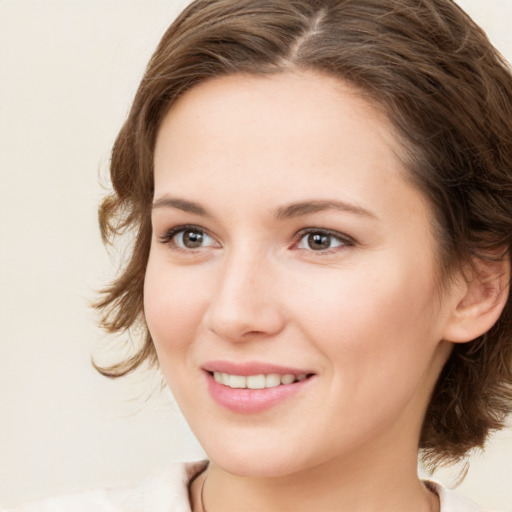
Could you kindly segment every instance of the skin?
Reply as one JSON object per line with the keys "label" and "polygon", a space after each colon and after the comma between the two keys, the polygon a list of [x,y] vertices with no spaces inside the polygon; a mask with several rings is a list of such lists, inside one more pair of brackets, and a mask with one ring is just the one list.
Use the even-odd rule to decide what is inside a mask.
{"label": "skin", "polygon": [[[288,72],[268,77],[239,76],[223,77],[193,87],[170,109],[160,129],[155,150],[155,206],[152,213],[153,236],[145,283],[145,313],[162,369],[176,399],[211,462],[204,494],[208,511],[307,511],[418,511],[439,509],[437,500],[417,478],[416,468],[419,433],[431,391],[453,345],[445,340],[457,334],[454,313],[468,290],[460,280],[442,294],[435,285],[436,247],[432,233],[432,215],[425,197],[406,180],[398,144],[388,119],[344,82],[311,72]],[[308,369],[316,374],[300,393],[262,412],[240,415],[215,403],[207,391],[202,365],[211,360],[256,361]],[[276,219],[276,214],[292,203],[340,201],[349,207],[303,211]],[[204,232],[202,245],[194,249],[183,246],[182,233],[166,236],[170,229],[189,224]],[[326,229],[336,233],[327,249],[310,248],[305,228]],[[203,474],[192,485],[193,511],[201,510],[198,496]],[[171,198],[195,203],[195,212],[177,202],[167,201]]]}

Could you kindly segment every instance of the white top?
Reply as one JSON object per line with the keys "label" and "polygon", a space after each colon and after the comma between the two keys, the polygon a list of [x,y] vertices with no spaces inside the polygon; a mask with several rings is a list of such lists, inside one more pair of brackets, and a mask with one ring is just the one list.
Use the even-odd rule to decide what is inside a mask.
{"label": "white top", "polygon": [[[202,461],[190,463],[177,463],[156,472],[139,485],[108,488],[92,491],[79,492],[30,503],[15,509],[3,509],[3,512],[190,512],[188,489],[190,481],[204,469],[207,463]],[[433,481],[426,484],[440,496],[440,512],[486,512],[482,508],[453,491],[446,489]]]}

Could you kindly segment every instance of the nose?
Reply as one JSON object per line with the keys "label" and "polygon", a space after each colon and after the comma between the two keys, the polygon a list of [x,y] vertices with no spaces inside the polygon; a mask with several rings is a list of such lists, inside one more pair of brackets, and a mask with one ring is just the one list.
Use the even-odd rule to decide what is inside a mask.
{"label": "nose", "polygon": [[240,342],[274,336],[283,329],[285,322],[284,312],[278,299],[276,272],[268,258],[262,257],[251,253],[247,248],[233,253],[223,261],[221,270],[218,275],[216,286],[204,319],[207,328],[221,338],[231,342]]}

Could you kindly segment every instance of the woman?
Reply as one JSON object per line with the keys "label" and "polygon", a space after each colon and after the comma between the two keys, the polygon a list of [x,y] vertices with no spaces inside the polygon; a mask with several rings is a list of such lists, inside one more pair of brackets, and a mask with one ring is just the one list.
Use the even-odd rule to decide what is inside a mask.
{"label": "woman", "polygon": [[100,372],[116,378],[148,361],[159,365],[210,462],[173,468],[135,489],[66,498],[46,506],[91,509],[93,499],[109,510],[225,510],[419,511],[480,510],[462,498],[416,476],[417,450],[430,465],[459,460],[472,448],[483,445],[489,432],[502,427],[511,403],[510,248],[512,228],[512,79],[508,68],[477,26],[451,0],[296,0],[200,0],[191,4],[167,31],[148,66],[129,115],[113,149],[111,171],[114,193],[101,204],[100,221],[106,240],[130,228],[136,234],[131,260],[97,305],[110,332],[143,327],[146,341],[132,357]]}

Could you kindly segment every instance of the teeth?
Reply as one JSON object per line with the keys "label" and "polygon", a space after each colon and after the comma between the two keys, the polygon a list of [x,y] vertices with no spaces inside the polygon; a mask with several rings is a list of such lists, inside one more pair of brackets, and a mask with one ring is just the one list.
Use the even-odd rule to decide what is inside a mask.
{"label": "teeth", "polygon": [[214,372],[213,377],[215,381],[231,388],[240,389],[260,389],[276,387],[282,384],[289,384],[306,379],[306,374],[301,374],[297,375],[289,374],[282,375],[278,374],[263,374],[247,376],[232,375],[222,372]]}
{"label": "teeth", "polygon": [[246,388],[247,386],[247,377],[243,376],[235,375],[229,375],[229,377],[228,386],[232,388]]}
{"label": "teeth", "polygon": [[266,380],[265,375],[255,375],[253,376],[248,376],[247,379],[247,387],[250,389],[262,389],[266,387]]}
{"label": "teeth", "polygon": [[281,378],[279,374],[268,374],[265,379],[265,384],[267,388],[276,387],[280,385],[281,383]]}
{"label": "teeth", "polygon": [[285,374],[287,375],[283,375],[280,380],[282,384],[290,384],[294,382],[295,380],[295,376],[291,374]]}

